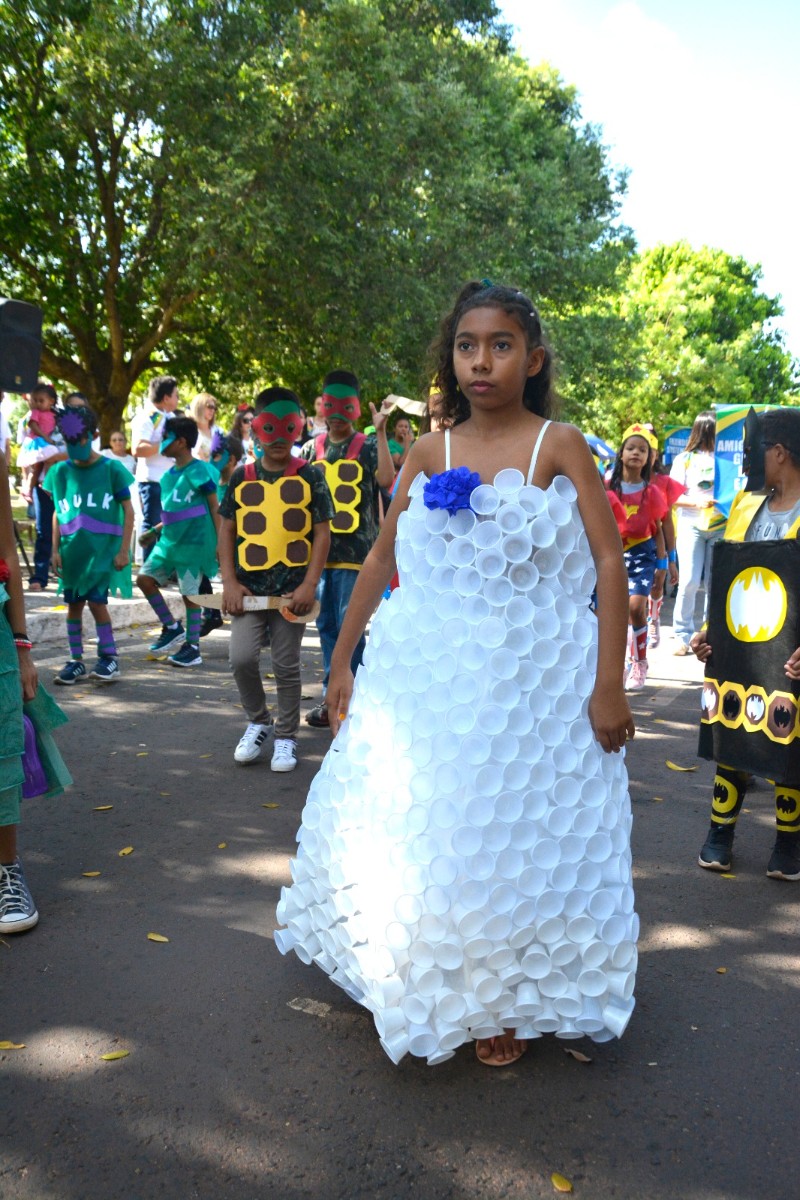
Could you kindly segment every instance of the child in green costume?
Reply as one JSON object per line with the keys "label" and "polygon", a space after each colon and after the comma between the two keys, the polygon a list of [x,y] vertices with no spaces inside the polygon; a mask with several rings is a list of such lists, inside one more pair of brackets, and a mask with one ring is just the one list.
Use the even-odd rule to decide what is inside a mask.
{"label": "child in green costume", "polygon": [[[199,644],[202,609],[187,598],[200,592],[203,576],[212,577],[217,573],[216,547],[218,518],[217,473],[206,463],[193,457],[192,452],[198,436],[197,424],[190,418],[176,417],[170,423],[161,445],[161,453],[175,462],[161,479],[162,522],[139,538],[143,547],[158,539],[137,579],[137,583],[162,623],[162,633],[149,649],[157,655],[181,646],[167,659],[175,667],[191,667],[202,665]],[[186,607],[186,630],[173,616],[159,589],[175,576]]]}
{"label": "child in green costume", "polygon": [[119,678],[118,656],[107,601],[112,573],[128,564],[133,526],[133,512],[130,496],[131,474],[120,462],[98,454],[91,445],[97,428],[96,416],[87,405],[64,409],[57,417],[58,426],[66,445],[68,458],[50,468],[44,486],[54,501],[52,564],[54,571],[61,576],[67,608],[67,630],[70,658],[53,681],[59,685],[71,685],[88,673],[83,659],[82,620],[84,607],[88,603],[97,628],[98,658],[89,676],[109,684]]}

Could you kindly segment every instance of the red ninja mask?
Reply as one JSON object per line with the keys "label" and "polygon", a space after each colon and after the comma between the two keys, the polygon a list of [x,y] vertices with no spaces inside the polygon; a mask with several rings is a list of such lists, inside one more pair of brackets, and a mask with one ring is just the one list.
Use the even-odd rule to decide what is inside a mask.
{"label": "red ninja mask", "polygon": [[304,425],[304,414],[294,405],[287,401],[277,401],[253,418],[251,428],[253,433],[262,444],[269,445],[279,442],[294,444],[301,436]]}
{"label": "red ninja mask", "polygon": [[336,419],[352,423],[358,420],[361,414],[358,392],[348,385],[331,383],[322,394],[322,413],[327,420]]}

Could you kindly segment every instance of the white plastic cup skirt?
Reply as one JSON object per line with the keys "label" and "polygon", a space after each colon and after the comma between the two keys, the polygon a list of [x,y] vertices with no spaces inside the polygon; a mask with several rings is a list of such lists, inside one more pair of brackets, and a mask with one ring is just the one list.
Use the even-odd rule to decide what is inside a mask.
{"label": "white plastic cup skirt", "polygon": [[560,475],[546,489],[526,485],[520,472],[510,468],[472,492],[471,507],[452,513],[423,505],[424,475],[412,481],[409,508],[398,521],[397,556],[401,582],[373,619],[367,654],[359,671],[349,718],[311,786],[291,870],[292,885],[282,890],[275,943],[280,952],[318,965],[350,996],[371,1009],[381,1046],[394,1063],[409,1053],[434,1065],[448,1060],[462,1043],[512,1027],[521,1036],[591,1037],[600,1042],[621,1035],[633,1012],[637,932],[629,852],[630,808],[623,757],[602,754],[586,717],[596,661],[597,621],[588,608],[596,574],[570,480]]}

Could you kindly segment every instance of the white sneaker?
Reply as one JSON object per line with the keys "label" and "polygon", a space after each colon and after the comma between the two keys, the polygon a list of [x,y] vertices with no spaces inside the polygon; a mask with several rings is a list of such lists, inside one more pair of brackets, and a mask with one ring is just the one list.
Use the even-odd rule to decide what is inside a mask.
{"label": "white sneaker", "polygon": [[272,728],[271,724],[249,723],[234,752],[234,761],[243,764],[255,761],[260,755],[262,747],[269,735]]}
{"label": "white sneaker", "polygon": [[296,743],[294,739],[275,737],[273,753],[271,764],[271,770],[275,772],[289,772],[294,770],[297,764]]}
{"label": "white sneaker", "polygon": [[637,660],[632,663],[631,670],[624,688],[629,692],[640,691],[644,688],[646,682],[648,671],[648,665],[647,660]]}
{"label": "white sneaker", "polygon": [[648,623],[648,648],[655,648],[659,646],[661,638],[660,623],[660,618],[652,618]]}

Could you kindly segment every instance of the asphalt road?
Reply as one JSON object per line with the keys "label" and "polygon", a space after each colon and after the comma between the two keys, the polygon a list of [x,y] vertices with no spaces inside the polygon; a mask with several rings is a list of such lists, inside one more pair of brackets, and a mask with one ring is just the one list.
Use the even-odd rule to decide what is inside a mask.
{"label": "asphalt road", "polygon": [[[642,935],[636,1011],[623,1040],[599,1046],[544,1038],[512,1069],[488,1070],[467,1047],[436,1069],[408,1058],[397,1068],[382,1053],[369,1014],[346,998],[320,971],[280,957],[272,941],[275,902],[284,881],[307,786],[326,749],[327,734],[302,727],[299,768],[289,776],[270,773],[268,757],[245,769],[234,766],[231,753],[245,724],[226,665],[227,633],[204,640],[204,668],[182,672],[145,659],[146,629],[121,633],[123,678],[111,689],[84,683],[57,692],[71,719],[58,738],[77,781],[59,800],[27,804],[21,849],[42,920],[35,930],[0,943],[0,1038],[26,1047],[1,1051],[0,1197],[4,1200],[306,1200],[492,1200],[554,1196],[553,1171],[571,1179],[576,1197],[662,1200],[795,1200],[800,1193],[798,1134],[798,910],[800,887],[765,879],[774,826],[771,793],[764,783],[748,798],[731,879],[701,871],[694,863],[707,826],[712,767],[695,759],[699,666],[692,660],[671,658],[669,641],[654,656],[654,683],[634,700],[639,730],[628,757],[634,813],[634,861]],[[319,696],[320,655],[310,637],[306,640],[307,709]],[[60,650],[38,659],[44,680],[64,659]],[[565,1044],[592,1058],[584,1064],[565,1052]],[[667,760],[697,769],[681,774],[666,767]],[[100,1056],[123,1049],[128,1056],[105,1062]]]}

